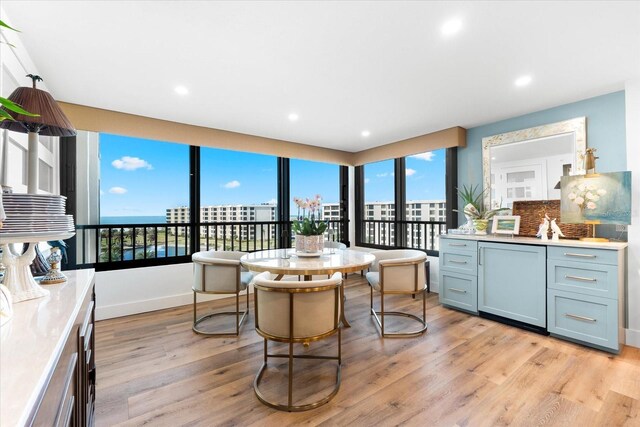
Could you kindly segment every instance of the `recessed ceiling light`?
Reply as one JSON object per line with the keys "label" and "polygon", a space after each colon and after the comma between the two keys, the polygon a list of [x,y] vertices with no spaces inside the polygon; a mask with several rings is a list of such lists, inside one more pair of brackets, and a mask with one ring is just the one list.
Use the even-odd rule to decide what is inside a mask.
{"label": "recessed ceiling light", "polygon": [[370,135],[370,131],[366,130],[365,130],[361,132],[361,135],[364,137],[369,137]]}
{"label": "recessed ceiling light", "polygon": [[186,95],[189,93],[188,89],[184,86],[176,86],[174,90],[177,94],[182,95]]}
{"label": "recessed ceiling light", "polygon": [[496,157],[491,157],[491,160],[496,160]]}
{"label": "recessed ceiling light", "polygon": [[533,78],[529,75],[525,75],[516,79],[514,83],[516,86],[521,87],[525,86],[531,83],[532,79]]}
{"label": "recessed ceiling light", "polygon": [[293,122],[293,121],[297,121],[299,117],[298,114],[294,113],[292,113],[288,115],[288,119]]}
{"label": "recessed ceiling light", "polygon": [[442,34],[445,36],[450,36],[460,31],[462,27],[462,21],[459,19],[452,19],[448,21],[447,21],[442,25],[441,30]]}

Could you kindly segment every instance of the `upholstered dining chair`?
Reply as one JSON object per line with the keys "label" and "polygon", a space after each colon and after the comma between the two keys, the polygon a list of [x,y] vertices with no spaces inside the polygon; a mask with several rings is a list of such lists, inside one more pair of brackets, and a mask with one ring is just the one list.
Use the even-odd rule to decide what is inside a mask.
{"label": "upholstered dining chair", "polygon": [[[242,269],[239,259],[246,253],[237,251],[207,251],[194,253],[192,259],[194,266],[193,297],[193,331],[199,334],[218,337],[238,336],[242,325],[248,316],[249,308],[249,285],[255,274]],[[216,312],[197,317],[197,294],[236,294],[236,304],[235,311]],[[216,332],[203,330],[200,325],[204,320],[220,315],[235,315],[235,332]],[[246,290],[246,310],[240,313],[240,294]]]}
{"label": "upholstered dining chair", "polygon": [[[383,337],[412,337],[421,335],[427,330],[426,317],[426,270],[425,266],[426,256],[424,252],[416,250],[400,250],[375,251],[371,253],[377,257],[366,276],[370,286],[370,299],[371,313],[379,327]],[[422,294],[422,319],[410,313],[391,311],[385,311],[384,297],[389,294],[402,294],[413,295]],[[385,332],[385,316],[402,316],[415,320],[421,324],[420,329],[407,332]],[[373,294],[374,290],[380,292],[380,311],[375,311]]]}
{"label": "upholstered dining chair", "polygon": [[[346,250],[347,248],[346,244],[337,241],[325,240],[324,243],[324,247],[329,249],[342,250]],[[347,277],[347,273],[343,273],[343,278],[346,279]],[[328,278],[332,277],[328,274]]]}
{"label": "upholstered dining chair", "polygon": [[324,243],[324,247],[327,248],[331,249],[331,248],[339,250],[343,250],[347,249],[347,247],[344,243],[336,241],[325,240]]}
{"label": "upholstered dining chair", "polygon": [[[342,280],[340,273],[336,273],[329,279],[302,282],[296,281],[272,281],[269,272],[257,275],[253,281],[255,305],[255,325],[257,333],[264,338],[264,361],[254,380],[254,390],[257,397],[263,404],[276,409],[290,412],[314,409],[330,401],[338,392],[341,379],[341,335],[340,312],[341,308],[340,291]],[[293,364],[295,359],[337,360],[336,382],[331,392],[315,402],[294,406],[293,391]],[[288,389],[287,404],[269,401],[260,390],[260,383],[267,367],[268,361],[271,357],[288,358]],[[308,343],[326,338],[336,334],[338,343],[336,356],[297,354],[293,353],[294,343]],[[268,354],[268,340],[288,344],[288,354]]]}

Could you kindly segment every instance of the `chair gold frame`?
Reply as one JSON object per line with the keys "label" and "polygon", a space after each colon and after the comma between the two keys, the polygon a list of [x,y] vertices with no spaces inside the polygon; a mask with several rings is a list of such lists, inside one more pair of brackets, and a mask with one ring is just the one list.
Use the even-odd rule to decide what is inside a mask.
{"label": "chair gold frame", "polygon": [[[426,292],[427,288],[426,284],[422,284],[422,289],[419,285],[419,270],[420,266],[426,264],[423,259],[418,261],[403,261],[391,263],[387,261],[385,264],[379,264],[380,298],[380,311],[375,311],[374,307],[373,286],[370,285],[370,304],[371,314],[379,327],[383,338],[406,338],[420,336],[426,331],[428,327],[426,321]],[[384,269],[412,265],[414,266],[414,290],[404,291],[397,290],[389,291],[384,291]],[[384,311],[384,294],[399,294],[412,295],[413,299],[418,293],[422,293],[422,319],[415,315],[409,313],[394,311]],[[385,332],[385,324],[384,319],[385,315],[406,317],[415,320],[423,326],[416,331],[402,332]]]}
{"label": "chair gold frame", "polygon": [[[235,292],[206,290],[206,268],[203,268],[202,275],[202,290],[198,290],[192,287],[193,293],[193,321],[192,330],[199,334],[212,337],[239,337],[240,329],[248,316],[249,310],[249,287],[246,288],[246,310],[240,313],[240,296],[241,266],[238,262],[236,269],[236,288]],[[236,310],[212,313],[197,317],[197,294],[235,294]],[[210,332],[199,328],[200,324],[207,319],[226,315],[236,315],[236,321],[235,323],[236,329],[235,333],[231,332]],[[228,268],[231,266],[227,263],[223,263],[212,261],[200,262],[204,266],[220,266]]]}
{"label": "chair gold frame", "polygon": [[[274,409],[291,412],[299,412],[314,409],[327,403],[338,393],[341,382],[341,355],[342,351],[340,313],[339,301],[341,284],[302,288],[281,288],[265,286],[255,282],[254,289],[255,325],[257,333],[264,338],[264,356],[263,363],[255,377],[253,385],[256,396],[264,404]],[[334,388],[328,395],[317,401],[302,405],[293,405],[293,359],[337,360],[336,380]],[[295,295],[303,293],[328,291],[333,289],[335,293],[334,302],[334,326],[332,330],[319,335],[294,338],[294,305]],[[258,301],[259,297],[259,291],[289,293],[289,337],[282,337],[269,334],[260,329],[258,313],[259,307]],[[268,400],[258,388],[268,364],[269,357],[276,358],[288,358],[288,397],[287,404],[276,403]],[[293,353],[293,343],[307,343],[317,341],[337,334],[338,342],[338,352],[337,356],[298,355]],[[268,340],[289,344],[288,354],[268,354]]]}

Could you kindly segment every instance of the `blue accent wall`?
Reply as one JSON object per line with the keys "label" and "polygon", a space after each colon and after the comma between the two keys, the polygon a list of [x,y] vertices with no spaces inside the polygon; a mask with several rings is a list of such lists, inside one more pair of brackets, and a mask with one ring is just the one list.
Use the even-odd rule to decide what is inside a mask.
{"label": "blue accent wall", "polygon": [[[469,185],[482,185],[482,138],[502,133],[553,123],[578,117],[586,117],[587,125],[587,147],[597,148],[596,155],[601,158],[597,161],[597,171],[602,172],[626,171],[625,97],[624,91],[620,91],[512,118],[472,128],[467,129],[467,147],[458,149],[458,186]],[[458,219],[460,224],[465,223],[464,216],[461,212]]]}

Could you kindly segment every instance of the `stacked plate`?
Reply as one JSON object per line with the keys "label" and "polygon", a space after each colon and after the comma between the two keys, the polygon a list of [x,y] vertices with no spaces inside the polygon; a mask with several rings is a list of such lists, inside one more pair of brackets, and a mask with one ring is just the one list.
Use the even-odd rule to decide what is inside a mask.
{"label": "stacked plate", "polygon": [[7,217],[3,222],[3,226],[0,230],[0,235],[5,234],[30,233],[66,232],[75,231],[73,217],[65,214],[66,197],[57,195],[46,195],[14,194],[4,194],[2,199],[5,212]]}

